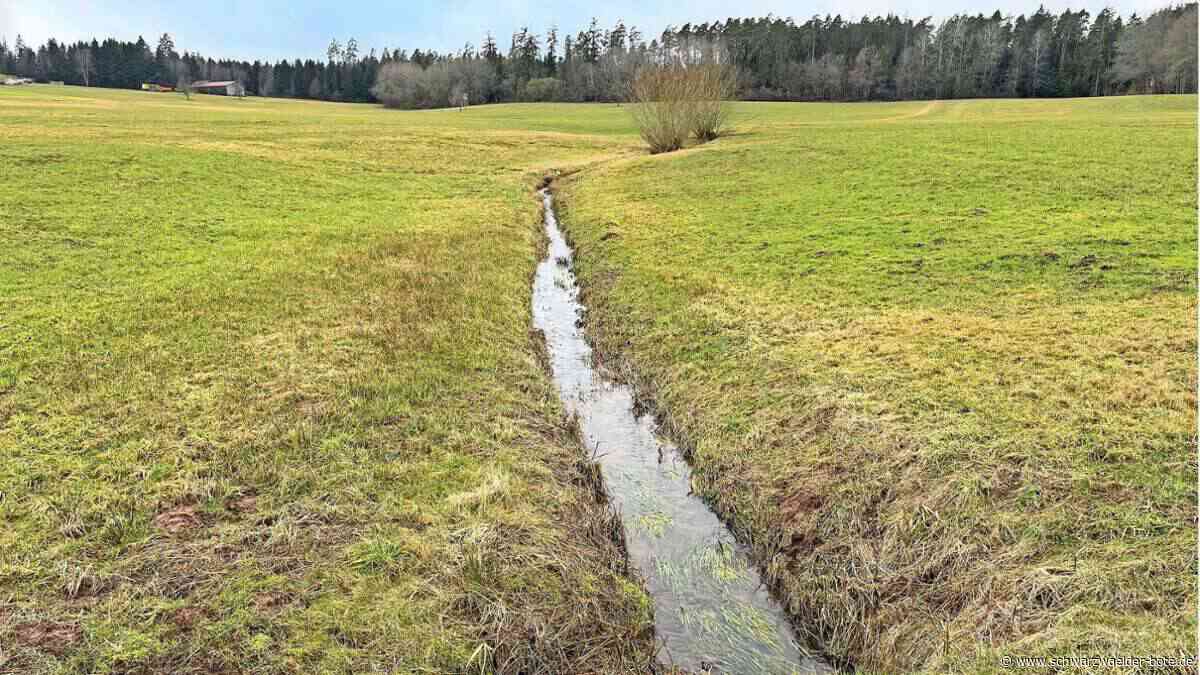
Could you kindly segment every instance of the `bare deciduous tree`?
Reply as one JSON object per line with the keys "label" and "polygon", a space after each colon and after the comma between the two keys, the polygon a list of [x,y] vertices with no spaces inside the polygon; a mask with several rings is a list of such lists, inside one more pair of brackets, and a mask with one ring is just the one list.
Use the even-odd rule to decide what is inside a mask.
{"label": "bare deciduous tree", "polygon": [[76,49],[75,56],[75,64],[82,77],[84,86],[90,86],[90,76],[94,68],[91,48],[85,48]]}
{"label": "bare deciduous tree", "polygon": [[177,82],[177,90],[185,96],[185,99],[190,100],[192,94],[194,90],[191,79],[186,75],[180,75]]}
{"label": "bare deciduous tree", "polygon": [[449,100],[450,107],[457,107],[460,112],[469,104],[469,98],[466,89],[462,84],[455,84],[451,89]]}

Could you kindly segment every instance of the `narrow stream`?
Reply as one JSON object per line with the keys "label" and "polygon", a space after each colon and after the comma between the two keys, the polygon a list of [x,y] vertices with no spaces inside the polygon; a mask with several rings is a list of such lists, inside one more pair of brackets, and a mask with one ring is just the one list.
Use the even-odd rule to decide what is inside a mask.
{"label": "narrow stream", "polygon": [[557,224],[549,191],[542,191],[546,230],[550,240],[548,255],[538,266],[533,289],[533,324],[545,333],[555,381],[567,410],[578,415],[586,444],[597,453],[606,486],[624,521],[629,555],[645,580],[653,602],[661,662],[699,672],[728,673],[813,673],[834,672],[827,664],[798,646],[784,610],[770,597],[747,553],[712,511],[690,488],[690,468],[677,450],[658,435],[652,416],[635,414],[632,390],[593,368],[591,350],[577,324],[582,309],[572,268],[573,254]]}

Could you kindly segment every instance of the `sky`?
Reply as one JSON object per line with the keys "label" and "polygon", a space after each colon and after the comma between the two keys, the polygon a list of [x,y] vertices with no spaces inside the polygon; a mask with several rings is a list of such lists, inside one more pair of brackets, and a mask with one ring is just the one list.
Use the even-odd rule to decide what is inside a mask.
{"label": "sky", "polygon": [[[356,39],[363,54],[372,47],[456,51],[469,41],[478,47],[486,31],[490,30],[504,49],[512,32],[525,25],[539,34],[552,24],[571,34],[586,26],[593,15],[607,28],[621,18],[628,26],[637,26],[648,39],[668,25],[718,20],[731,16],[763,16],[769,14],[800,19],[816,14],[840,14],[847,19],[890,13],[915,18],[930,16],[937,18],[963,12],[988,14],[997,9],[1012,15],[1037,11],[1037,1],[991,0],[812,0],[806,3],[780,0],[686,0],[606,0],[589,4],[544,0],[444,0],[435,3],[394,0],[299,0],[157,2],[150,0],[0,0],[0,34],[11,46],[20,33],[27,44],[36,45],[51,37],[70,42],[80,39],[112,37],[132,40],[141,34],[153,48],[163,31],[171,34],[178,50],[196,51],[208,57],[245,59],[322,58],[331,39]],[[1045,0],[1048,10],[1088,9],[1093,15],[1108,4],[1125,16],[1134,10],[1143,15],[1166,4],[1167,0]]]}

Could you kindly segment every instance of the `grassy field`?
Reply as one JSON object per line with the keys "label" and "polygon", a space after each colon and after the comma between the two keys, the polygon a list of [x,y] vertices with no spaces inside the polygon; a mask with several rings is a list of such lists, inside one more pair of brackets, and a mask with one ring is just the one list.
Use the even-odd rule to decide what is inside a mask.
{"label": "grassy field", "polygon": [[533,186],[550,166],[572,166],[636,146],[619,110],[570,116],[556,129],[541,108],[399,114],[369,107],[77,89],[33,87],[0,91],[0,497],[0,672],[447,672],[486,667],[549,672],[635,668],[649,662],[651,619],[640,587],[623,575],[623,552],[611,541],[612,522],[593,499],[592,485],[530,335],[529,282],[544,243]]}
{"label": "grassy field", "polygon": [[593,337],[629,371],[694,455],[701,489],[754,545],[799,619],[833,654],[884,671],[1000,671],[1001,654],[1193,654],[1196,629],[1196,97],[1138,98],[1068,101],[974,101],[873,105],[760,105],[740,107],[734,136],[683,153],[610,163],[571,180],[563,187],[564,221],[576,244]]}
{"label": "grassy field", "polygon": [[533,186],[549,170],[578,171],[559,183],[599,346],[621,361],[694,452],[701,489],[755,545],[800,621],[837,655],[880,670],[998,670],[998,653],[1190,653],[1195,632],[1196,97],[849,105],[741,104],[733,136],[673,155],[644,157],[625,111],[614,106],[519,105],[402,113],[365,106],[40,87],[0,90],[0,672],[282,672],[611,671],[644,669],[652,649],[648,598],[624,572],[623,555],[530,335],[529,282],[543,243]]}

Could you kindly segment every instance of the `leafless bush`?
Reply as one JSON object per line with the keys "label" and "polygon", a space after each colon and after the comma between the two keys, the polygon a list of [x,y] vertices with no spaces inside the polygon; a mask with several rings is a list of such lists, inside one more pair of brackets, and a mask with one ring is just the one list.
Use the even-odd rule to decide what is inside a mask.
{"label": "leafless bush", "polygon": [[727,130],[731,99],[735,92],[736,84],[733,68],[716,62],[690,65],[658,65],[644,66],[637,71],[630,89],[631,112],[642,136],[654,154],[680,149],[690,135],[694,135],[700,143],[717,138]]}
{"label": "leafless bush", "polygon": [[381,68],[372,92],[385,106],[396,108],[430,108],[448,105],[461,108],[471,104],[487,102],[494,95],[496,85],[494,76],[486,62],[479,60],[458,60],[451,62],[437,62],[426,68],[407,62],[390,62]]}
{"label": "leafless bush", "polygon": [[706,63],[692,66],[687,69],[691,84],[693,109],[691,131],[698,141],[703,142],[715,139],[727,132],[731,108],[731,100],[736,92],[736,72],[731,65],[718,63]]}
{"label": "leafless bush", "polygon": [[686,70],[678,67],[644,66],[636,74],[630,88],[630,110],[642,138],[649,146],[652,153],[669,152],[681,148],[686,140],[691,129],[692,110],[689,78]]}
{"label": "leafless bush", "polygon": [[435,100],[439,102],[447,100],[448,94],[439,96],[442,92],[431,86],[432,78],[418,65],[405,62],[393,62],[385,65],[380,69],[377,80],[372,92],[385,106],[399,108],[431,107]]}

